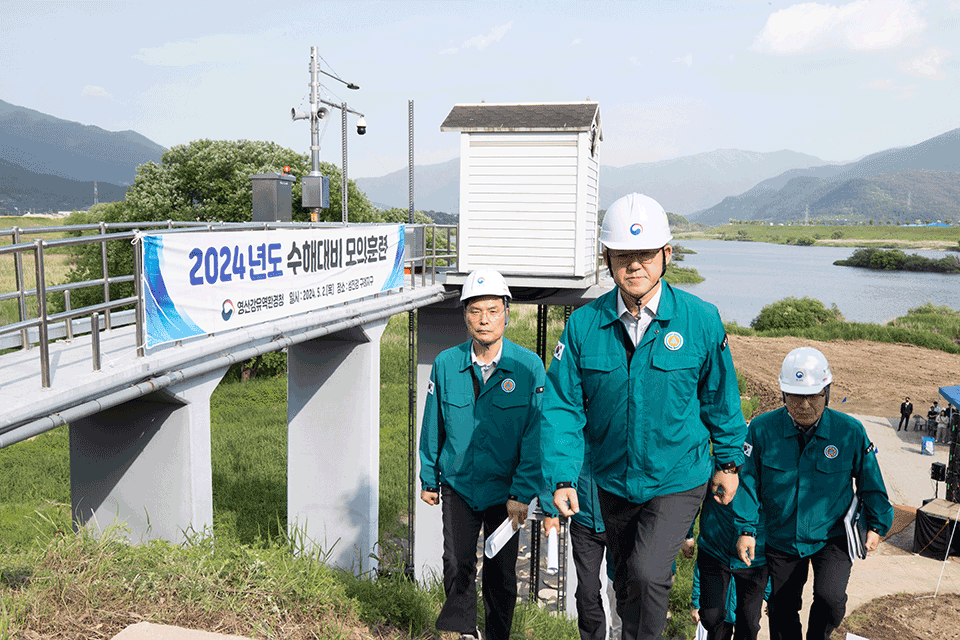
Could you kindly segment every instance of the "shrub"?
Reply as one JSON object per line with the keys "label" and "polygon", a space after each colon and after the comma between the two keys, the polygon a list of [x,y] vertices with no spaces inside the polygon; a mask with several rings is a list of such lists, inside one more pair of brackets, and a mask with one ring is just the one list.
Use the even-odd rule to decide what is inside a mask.
{"label": "shrub", "polygon": [[812,327],[843,319],[835,304],[828,310],[821,301],[807,297],[799,298],[789,297],[762,307],[760,314],[751,323],[751,327],[758,331],[785,329],[796,329]]}
{"label": "shrub", "polygon": [[815,239],[805,236],[801,236],[796,239],[795,244],[799,246],[811,246],[815,244]]}

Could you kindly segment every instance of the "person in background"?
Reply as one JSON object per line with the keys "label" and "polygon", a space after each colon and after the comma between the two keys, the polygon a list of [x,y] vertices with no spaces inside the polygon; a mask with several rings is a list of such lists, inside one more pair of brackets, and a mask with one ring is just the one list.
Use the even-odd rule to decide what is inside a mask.
{"label": "person in background", "polygon": [[913,407],[909,397],[906,397],[904,402],[900,406],[900,421],[898,425],[898,432],[903,428],[908,428],[910,417],[913,411]]}
{"label": "person in background", "polygon": [[935,442],[943,444],[949,444],[949,420],[946,410],[942,410],[937,418],[937,428]]}
{"label": "person in background", "polygon": [[[592,476],[589,451],[587,448],[578,481],[578,487],[584,498],[580,503],[580,509],[569,521],[569,533],[577,579],[577,587],[575,595],[578,628],[581,640],[604,640],[607,636],[607,619],[603,605],[601,589],[601,568],[606,549],[605,531],[600,511],[597,489]],[[559,514],[553,502],[551,489],[544,489],[540,502],[544,515],[544,533],[556,528],[559,534]],[[550,425],[543,425],[541,429],[548,429]]]}
{"label": "person in background", "polygon": [[[476,557],[480,529],[488,538],[507,517],[516,531],[525,521],[528,503],[538,494],[541,476],[539,449],[544,370],[540,357],[502,337],[509,320],[510,291],[503,277],[494,270],[477,270],[468,275],[461,294],[469,340],[436,356],[427,389],[419,449],[420,461],[421,499],[429,505],[442,504],[443,542],[443,582],[446,598],[436,623],[437,630],[459,632],[461,640],[479,640],[477,621]],[[493,558],[484,559],[482,589],[485,616],[485,633],[488,640],[509,640],[518,589],[516,575],[519,536],[514,535]]]}
{"label": "person in background", "polygon": [[632,193],[612,203],[604,218],[599,239],[616,288],[572,313],[556,347],[547,378],[542,442],[544,477],[560,515],[571,516],[579,511],[578,483],[587,441],[607,539],[614,563],[617,604],[624,640],[660,640],[665,626],[671,580],[670,567],[708,490],[713,499],[728,504],[736,493],[746,431],[735,372],[724,329],[716,307],[661,281],[673,253],[667,214],[655,199]]}
{"label": "person in background", "polygon": [[[736,544],[741,530],[736,526],[734,510],[707,499],[701,509],[696,570],[699,577],[699,592],[698,605],[700,621],[707,632],[707,640],[724,640],[727,636],[727,621],[736,618],[735,640],[756,640],[759,634],[763,600],[768,581],[768,575],[764,555],[765,538],[762,509],[759,513],[756,526],[752,531],[755,541],[754,554],[749,564],[737,557]],[[729,590],[735,583],[735,611],[729,609]]]}
{"label": "person in background", "polygon": [[799,615],[803,590],[811,565],[814,573],[813,597],[805,640],[829,640],[834,629],[840,624],[846,612],[846,590],[852,565],[847,546],[844,517],[856,495],[863,507],[863,521],[867,530],[866,549],[873,552],[892,523],[893,515],[877,460],[876,451],[860,421],[828,407],[833,376],[826,358],[816,348],[802,347],[791,351],[783,361],[779,381],[785,407],[756,416],[751,422],[744,448],[746,459],[742,472],[742,484],[733,504],[736,525],[741,533],[736,547],[739,557],[748,567],[756,557],[756,534],[761,506],[764,514],[766,539],[765,553],[771,584],[769,607],[771,637],[780,640],[802,640],[802,627]]}

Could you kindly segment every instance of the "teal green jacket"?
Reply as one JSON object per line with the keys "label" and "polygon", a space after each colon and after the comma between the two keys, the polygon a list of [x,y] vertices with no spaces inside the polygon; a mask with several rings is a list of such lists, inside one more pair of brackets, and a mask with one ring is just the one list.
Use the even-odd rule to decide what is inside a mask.
{"label": "teal green jacket", "polygon": [[[600,508],[598,491],[592,475],[589,450],[586,450],[577,485],[579,504],[579,512],[572,516],[572,520],[599,533],[603,533],[605,529]],[[540,505],[543,512],[550,517],[559,517],[559,513],[553,502],[553,489],[544,482],[543,488],[540,498]]]}
{"label": "teal green jacket", "polygon": [[[539,493],[541,476],[539,446],[542,402],[545,372],[542,362],[538,356],[504,338],[501,359],[489,380],[485,384],[480,369],[471,362],[472,340],[444,351],[435,360],[428,385],[421,431],[419,452],[421,464],[420,479],[422,488],[437,488],[442,484],[450,485],[473,510],[482,510],[495,504],[504,504],[510,495],[527,504]],[[481,390],[475,398],[474,375]]]}
{"label": "teal green jacket", "polygon": [[801,449],[801,436],[784,407],[761,415],[751,422],[745,446],[746,460],[741,473],[741,484],[733,503],[738,529],[749,532],[756,524],[758,505],[765,514],[766,546],[803,557],[816,553],[833,537],[845,535],[843,518],[854,496],[853,480],[863,505],[866,527],[884,536],[892,524],[893,514],[877,460],[876,451],[860,421],[827,407],[806,446]]}
{"label": "teal green jacket", "polygon": [[692,489],[707,482],[715,468],[710,452],[711,440],[718,462],[742,462],[745,431],[736,376],[722,323],[715,307],[664,282],[658,312],[629,361],[627,332],[617,315],[617,288],[572,313],[554,353],[547,378],[541,446],[545,481],[553,490],[562,482],[577,487],[586,442],[589,446],[594,480],[600,488],[640,504],[654,497]]}
{"label": "teal green jacket", "polygon": [[[731,505],[720,505],[711,496],[704,501],[700,514],[700,531],[697,543],[700,552],[707,553],[731,570],[742,569],[748,566],[739,559],[736,551],[736,543],[742,530],[737,526],[735,513]],[[752,529],[756,542],[753,560],[750,566],[760,566],[765,564],[765,532],[761,510],[758,524]]]}

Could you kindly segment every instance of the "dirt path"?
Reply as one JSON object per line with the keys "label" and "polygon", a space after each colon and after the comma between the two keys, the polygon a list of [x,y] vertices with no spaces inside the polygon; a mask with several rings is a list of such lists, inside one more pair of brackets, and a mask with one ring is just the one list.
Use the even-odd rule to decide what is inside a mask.
{"label": "dirt path", "polygon": [[915,412],[925,415],[933,400],[943,401],[938,392],[938,387],[960,384],[960,356],[903,344],[889,344],[864,341],[844,341],[820,342],[798,338],[763,338],[730,335],[730,346],[736,369],[750,381],[753,391],[761,396],[761,412],[782,406],[777,379],[783,359],[791,349],[802,346],[811,346],[823,352],[831,366],[834,377],[831,393],[831,406],[846,413],[891,417],[899,416],[899,406],[905,396],[910,396]]}

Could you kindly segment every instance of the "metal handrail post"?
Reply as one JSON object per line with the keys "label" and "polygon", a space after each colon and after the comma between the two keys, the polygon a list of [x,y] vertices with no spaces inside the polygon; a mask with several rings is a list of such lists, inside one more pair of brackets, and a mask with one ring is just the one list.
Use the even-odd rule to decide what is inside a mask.
{"label": "metal handrail post", "polygon": [[95,312],[91,314],[91,339],[92,357],[93,371],[99,371],[101,367],[101,358],[99,334],[99,314]]}
{"label": "metal handrail post", "polygon": [[[27,321],[26,312],[26,288],[23,273],[23,264],[22,255],[19,251],[14,254],[15,274],[16,284],[18,292],[18,304],[19,322]],[[28,329],[21,329],[21,344],[23,349],[30,349],[31,345],[28,338]],[[12,234],[12,244],[19,244],[21,239],[20,227],[14,227]]]}
{"label": "metal handrail post", "polygon": [[41,371],[42,387],[48,389],[51,385],[51,380],[47,315],[45,280],[43,247],[44,241],[38,238],[35,243],[36,286],[39,324],[38,328],[40,344]]}
{"label": "metal handrail post", "polygon": [[[107,240],[101,240],[101,258],[102,276],[104,280],[103,291],[104,302],[110,302],[110,287],[108,269],[107,244]],[[105,312],[105,328],[109,330],[111,327],[111,312],[108,308]],[[99,224],[99,231],[102,238],[107,232],[105,224],[102,220]]]}
{"label": "metal handrail post", "polygon": [[142,240],[135,240],[135,246],[134,279],[136,303],[136,331],[137,353],[138,357],[145,357],[144,307],[143,302],[142,279],[142,270],[143,244]]}
{"label": "metal handrail post", "polygon": [[[65,323],[66,341],[73,341],[72,317],[66,317]],[[64,310],[69,313],[72,309],[71,302],[71,291],[67,289],[63,291],[64,299]]]}

